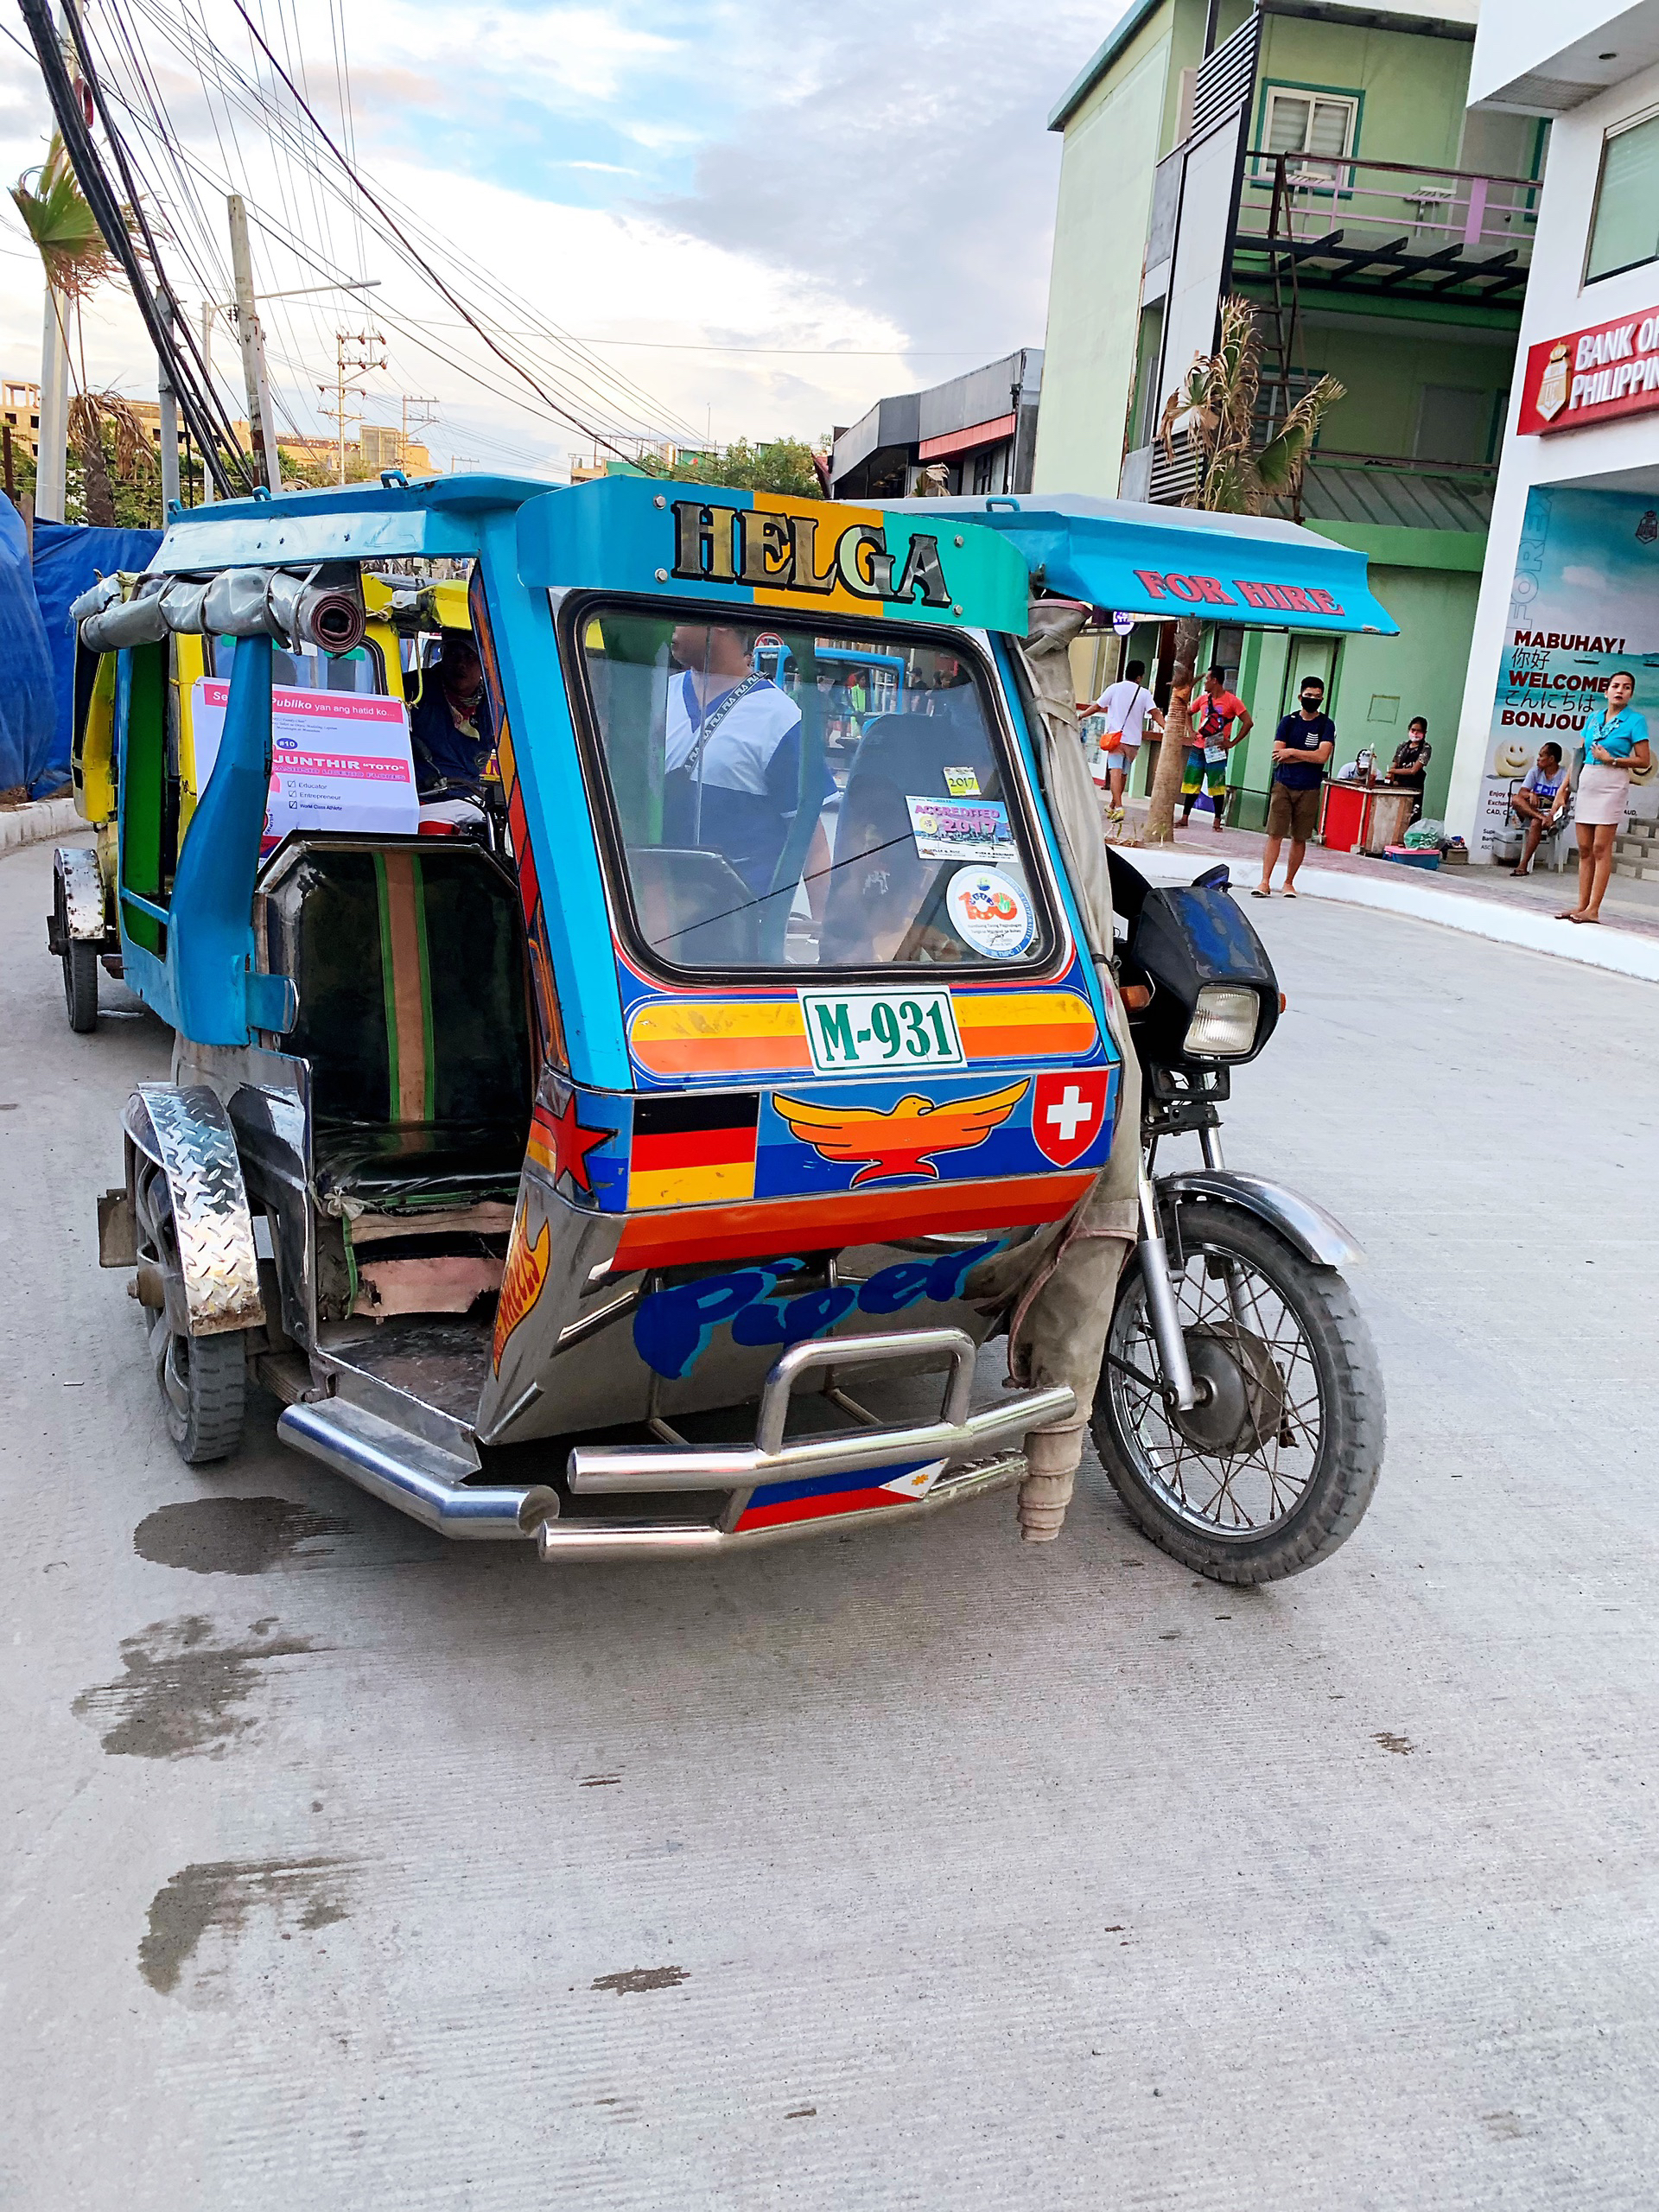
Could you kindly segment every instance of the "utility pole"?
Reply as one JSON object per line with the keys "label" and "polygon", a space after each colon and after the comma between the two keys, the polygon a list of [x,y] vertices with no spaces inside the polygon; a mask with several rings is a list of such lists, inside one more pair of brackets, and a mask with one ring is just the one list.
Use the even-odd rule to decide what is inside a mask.
{"label": "utility pole", "polygon": [[[436,422],[438,404],[435,398],[422,397],[404,394],[402,397],[402,441],[399,457],[401,465],[407,466],[407,456],[411,430],[429,428]],[[411,420],[410,408],[423,410]]]}
{"label": "utility pole", "polygon": [[[65,521],[68,397],[68,354],[66,330],[71,302],[48,278],[44,306],[41,378],[41,403],[34,513],[36,518],[60,523]],[[52,9],[53,23],[60,46],[64,43],[64,15],[60,2]]]}
{"label": "utility pole", "polygon": [[[178,445],[178,415],[176,396],[165,358],[158,356],[158,391],[161,448],[160,460],[163,526],[170,520],[173,508],[179,503],[181,494]],[[175,322],[175,310],[169,293],[161,290],[158,302],[169,334]]]}
{"label": "utility pole", "polygon": [[68,394],[68,358],[66,327],[69,300],[48,281],[41,348],[41,411],[35,510],[37,519],[61,523],[65,518]]}
{"label": "utility pole", "polygon": [[[347,394],[366,397],[366,388],[347,381],[349,378],[388,366],[385,354],[377,359],[368,354],[366,349],[386,343],[383,334],[372,330],[353,334],[337,332],[337,366],[334,407],[324,407],[320,411],[337,421],[337,482],[343,486],[346,481],[346,424],[351,412],[346,406]],[[359,349],[357,356],[348,359],[346,349],[353,346]],[[325,385],[318,388],[326,395],[329,388]]]}
{"label": "utility pole", "polygon": [[[215,303],[211,299],[204,299],[201,310],[202,357],[206,385],[212,389],[212,350],[213,323],[216,312]],[[202,456],[201,504],[206,505],[213,503],[215,497],[213,479],[205,453]]]}
{"label": "utility pole", "polygon": [[236,316],[248,399],[251,440],[255,462],[263,471],[272,493],[281,493],[280,456],[276,444],[262,337],[256,309],[246,209],[241,195],[232,194],[227,199],[236,297]]}

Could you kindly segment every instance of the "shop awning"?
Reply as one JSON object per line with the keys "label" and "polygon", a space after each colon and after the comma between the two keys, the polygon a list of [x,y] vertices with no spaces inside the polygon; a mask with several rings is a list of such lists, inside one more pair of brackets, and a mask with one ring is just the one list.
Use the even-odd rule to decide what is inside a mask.
{"label": "shop awning", "polygon": [[918,447],[918,460],[923,462],[948,459],[1012,439],[1017,426],[1017,414],[1010,412],[969,427],[922,440]]}
{"label": "shop awning", "polygon": [[1146,619],[1168,620],[1190,613],[1206,621],[1257,628],[1398,635],[1398,626],[1368,588],[1366,556],[1287,522],[1067,494],[1032,494],[886,502],[888,510],[917,511],[988,526],[1009,540],[1048,591]]}

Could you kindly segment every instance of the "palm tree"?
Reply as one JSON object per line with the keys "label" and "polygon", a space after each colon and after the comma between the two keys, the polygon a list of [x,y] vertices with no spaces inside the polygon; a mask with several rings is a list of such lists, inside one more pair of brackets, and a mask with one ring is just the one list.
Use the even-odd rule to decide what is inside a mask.
{"label": "palm tree", "polygon": [[[1235,295],[1222,303],[1219,348],[1211,357],[1198,356],[1165,406],[1159,434],[1171,457],[1177,432],[1188,437],[1198,465],[1194,486],[1182,504],[1213,512],[1255,515],[1272,499],[1297,493],[1321,418],[1345,393],[1345,388],[1329,375],[1320,377],[1292,407],[1272,436],[1258,448],[1252,442],[1260,385],[1260,347],[1252,302]],[[1147,844],[1173,843],[1174,807],[1192,734],[1190,703],[1202,623],[1190,613],[1177,620],[1172,690],[1145,831]]]}
{"label": "palm tree", "polygon": [[[119,273],[119,263],[110,251],[79,186],[60,134],[53,132],[44,163],[21,176],[9,192],[43,264],[54,308],[67,352],[69,312],[79,308],[94,288]],[[68,434],[82,463],[86,519],[94,524],[114,525],[116,514],[104,434],[106,424],[111,429],[117,476],[130,483],[152,464],[151,440],[128,402],[115,393],[88,391],[82,348],[76,397],[69,409]]]}
{"label": "palm tree", "polygon": [[26,171],[9,193],[41,259],[49,284],[61,299],[79,304],[97,284],[116,274],[119,265],[105,244],[93,214],[80,189],[60,135],[53,132],[46,159],[37,171]]}
{"label": "palm tree", "polygon": [[150,475],[157,464],[147,426],[137,414],[130,402],[117,392],[79,392],[68,410],[68,435],[81,460],[86,522],[95,526],[114,527],[118,521],[111,471],[111,455],[104,442],[106,426],[111,432],[115,476],[129,485]]}

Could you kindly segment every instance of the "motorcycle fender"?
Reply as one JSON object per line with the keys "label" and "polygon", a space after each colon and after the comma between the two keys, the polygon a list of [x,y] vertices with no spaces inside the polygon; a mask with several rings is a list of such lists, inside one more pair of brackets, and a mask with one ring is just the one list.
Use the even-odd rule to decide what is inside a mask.
{"label": "motorcycle fender", "polygon": [[1198,1169],[1157,1177],[1155,1185],[1161,1199],[1201,1198],[1231,1205],[1252,1214],[1283,1237],[1302,1256],[1313,1264],[1341,1270],[1352,1267],[1364,1257],[1357,1240],[1323,1207],[1266,1179],[1226,1169]]}
{"label": "motorcycle fender", "polygon": [[[123,1122],[130,1146],[162,1166],[174,1209],[189,1331],[193,1337],[246,1330],[265,1324],[251,1217],[233,1131],[223,1104],[207,1086],[142,1084],[130,1098]],[[134,1166],[129,1153],[129,1191]]]}

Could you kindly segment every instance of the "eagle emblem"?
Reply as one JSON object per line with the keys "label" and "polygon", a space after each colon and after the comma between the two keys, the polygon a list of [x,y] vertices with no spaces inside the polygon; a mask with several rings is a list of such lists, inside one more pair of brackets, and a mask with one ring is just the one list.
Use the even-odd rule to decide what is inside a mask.
{"label": "eagle emblem", "polygon": [[874,1180],[907,1176],[938,1179],[939,1172],[931,1155],[976,1147],[1008,1118],[1031,1086],[1029,1077],[994,1091],[937,1103],[919,1095],[906,1095],[891,1109],[823,1105],[773,1094],[772,1105],[795,1136],[833,1162],[862,1162],[849,1188]]}

